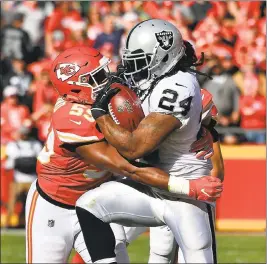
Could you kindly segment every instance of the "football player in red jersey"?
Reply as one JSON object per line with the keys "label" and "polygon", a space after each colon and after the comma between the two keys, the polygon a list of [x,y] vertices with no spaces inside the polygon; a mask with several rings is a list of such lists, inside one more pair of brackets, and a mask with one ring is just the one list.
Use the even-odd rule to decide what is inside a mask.
{"label": "football player in red jersey", "polygon": [[[150,167],[142,168],[133,165],[126,160],[111,146],[104,140],[104,136],[98,130],[91,114],[90,108],[95,99],[97,93],[106,85],[109,60],[102,56],[97,50],[85,47],[75,47],[65,51],[58,56],[53,63],[50,74],[51,80],[60,97],[56,102],[52,116],[51,123],[46,143],[38,158],[37,170],[38,180],[33,183],[27,197],[26,210],[26,235],[27,263],[65,263],[73,246],[87,263],[91,261],[85,245],[83,236],[75,210],[75,202],[83,193],[98,186],[102,183],[111,179],[111,172],[126,176],[144,183],[168,190],[169,175],[159,169]],[[215,199],[221,192],[221,184],[217,182],[210,182],[209,177],[204,177],[203,181],[195,180],[190,181],[191,191],[188,195],[199,195],[204,183],[209,190],[209,195]],[[101,231],[105,233],[107,239],[114,239],[114,235],[107,224],[103,223]],[[91,237],[92,242],[96,239]]]}

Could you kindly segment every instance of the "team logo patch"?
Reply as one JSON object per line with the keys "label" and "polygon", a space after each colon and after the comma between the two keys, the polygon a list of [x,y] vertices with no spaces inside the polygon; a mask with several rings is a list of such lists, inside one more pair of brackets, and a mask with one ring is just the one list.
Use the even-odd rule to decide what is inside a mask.
{"label": "team logo patch", "polygon": [[80,67],[78,65],[69,63],[62,63],[57,66],[56,75],[57,73],[57,78],[63,81],[67,80],[68,79],[77,73],[80,69]]}
{"label": "team logo patch", "polygon": [[50,227],[54,227],[55,223],[55,220],[48,220],[48,226]]}
{"label": "team logo patch", "polygon": [[170,49],[173,44],[173,32],[171,31],[165,31],[165,30],[158,33],[155,33],[156,38],[159,43],[160,47],[165,50],[166,50]]}

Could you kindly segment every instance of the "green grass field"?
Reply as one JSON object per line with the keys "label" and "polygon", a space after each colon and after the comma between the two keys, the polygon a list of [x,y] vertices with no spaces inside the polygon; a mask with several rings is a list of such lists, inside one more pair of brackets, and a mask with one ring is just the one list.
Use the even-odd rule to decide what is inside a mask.
{"label": "green grass field", "polygon": [[[218,256],[218,263],[266,263],[265,247],[266,241],[265,236],[252,234],[254,235],[245,234],[247,235],[227,234],[217,234]],[[25,263],[25,239],[23,234],[19,235],[13,234],[1,234],[1,263]],[[147,263],[149,250],[148,241],[149,237],[146,235],[142,235],[135,241],[129,246],[129,252],[131,263]]]}

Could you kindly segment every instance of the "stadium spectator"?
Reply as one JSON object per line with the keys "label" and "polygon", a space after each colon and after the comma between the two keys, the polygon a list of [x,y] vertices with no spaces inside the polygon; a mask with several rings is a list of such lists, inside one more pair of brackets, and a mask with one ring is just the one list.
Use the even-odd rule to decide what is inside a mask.
{"label": "stadium spectator", "polygon": [[84,46],[82,45],[88,46],[92,46],[93,42],[92,40],[88,39],[86,32],[86,25],[85,21],[79,18],[74,18],[74,19],[70,21],[69,25],[70,33],[69,39],[64,42],[63,49],[72,48],[70,47],[77,46]]}
{"label": "stadium spectator", "polygon": [[72,1],[68,1],[64,2],[56,2],[56,7],[53,12],[48,18],[46,22],[45,29],[46,34],[45,35],[45,51],[47,55],[47,56],[54,57],[57,52],[54,41],[55,42],[60,36],[60,40],[64,42],[65,41],[69,40],[70,34],[69,24],[72,20],[77,19],[81,19],[81,16],[79,12],[75,9],[74,2]]}
{"label": "stadium spectator", "polygon": [[120,40],[123,33],[123,30],[121,29],[119,30],[115,29],[114,24],[114,17],[112,16],[106,16],[103,21],[104,25],[103,23],[104,28],[103,29],[103,33],[99,34],[96,39],[93,47],[97,49],[103,45],[103,44],[108,42],[114,45],[114,55],[118,56],[119,54]]}
{"label": "stadium spectator", "polygon": [[14,182],[10,184],[9,199],[7,218],[6,224],[9,224],[12,216],[16,218],[18,217],[14,214],[15,205],[18,195],[23,192],[27,193],[29,189],[31,184],[37,177],[36,172],[36,158],[42,148],[40,142],[34,139],[29,138],[30,130],[29,128],[23,126],[18,129],[16,141],[12,141],[7,144],[6,149],[7,161],[6,159],[5,166],[6,170],[14,170]]}
{"label": "stadium spectator", "polygon": [[93,12],[93,9],[89,9],[88,13],[88,17],[89,23],[87,31],[87,35],[90,40],[94,42],[96,40],[97,36],[103,32],[103,25],[100,20],[100,16],[99,12]]}
{"label": "stadium spectator", "polygon": [[6,86],[3,93],[4,99],[1,105],[1,143],[4,144],[8,142],[13,140],[17,140],[18,136],[17,130],[23,125],[29,126],[30,122],[30,112],[27,106],[19,104],[18,97],[18,89],[13,86]]}
{"label": "stadium spectator", "polygon": [[260,144],[266,143],[266,135],[265,131],[256,131],[260,129],[263,130],[266,128],[266,98],[259,93],[259,82],[255,76],[247,76],[250,78],[246,78],[245,81],[244,95],[240,97],[240,102],[241,128],[245,129],[249,129],[249,131],[246,131],[245,134],[246,137],[249,142],[254,142]]}
{"label": "stadium spectator", "polygon": [[223,69],[224,67],[225,72],[230,73],[228,74],[232,75],[238,71],[238,67],[234,64],[233,58],[231,53],[227,54],[226,55],[219,58],[221,62]]}
{"label": "stadium spectator", "polygon": [[247,59],[246,63],[241,66],[237,72],[233,75],[233,79],[235,82],[241,93],[242,94],[244,95],[245,91],[250,85],[258,87],[258,93],[263,96],[266,96],[266,75],[260,72],[256,69],[256,62],[252,59]]}
{"label": "stadium spectator", "polygon": [[208,12],[212,7],[212,3],[205,1],[200,0],[202,1],[193,2],[190,7],[190,10],[192,14],[193,19],[192,23],[193,22],[190,26],[191,29],[194,29],[198,22],[204,19],[206,16]]}
{"label": "stadium spectator", "polygon": [[31,109],[32,99],[31,95],[29,94],[28,93],[30,85],[32,81],[32,74],[26,70],[26,62],[22,59],[16,58],[12,58],[11,61],[11,65],[12,67],[8,70],[10,71],[4,75],[6,76],[3,76],[3,85],[4,87],[9,85],[14,86],[16,86],[18,90],[18,95],[21,103],[25,104],[26,105]]}
{"label": "stadium spectator", "polygon": [[[225,71],[221,64],[219,60],[216,60],[211,70],[213,80],[208,80],[203,83],[203,87],[207,90],[213,95],[213,99],[219,113],[218,120],[218,124],[223,127],[232,126],[237,126],[239,119],[239,93],[231,75]],[[229,134],[223,138],[224,143],[233,144],[237,142],[237,137],[232,134]]]}
{"label": "stadium spectator", "polygon": [[126,40],[126,38],[128,34],[133,27],[135,25],[139,22],[139,18],[138,15],[134,12],[127,12],[122,16],[122,20],[124,27],[124,32],[121,38],[120,45],[120,56],[122,53],[122,49],[125,48]]}
{"label": "stadium spectator", "polygon": [[22,27],[24,20],[24,15],[20,13],[16,13],[11,24],[8,24],[2,28],[1,33],[1,54],[2,58],[14,58],[26,61],[26,62],[30,62],[31,58],[30,59],[31,49],[31,43],[29,35],[26,31],[22,29]]}
{"label": "stadium spectator", "polygon": [[20,13],[24,15],[24,20],[22,26],[23,30],[25,30],[29,34],[31,41],[33,50],[31,58],[32,62],[36,60],[43,55],[44,50],[43,36],[42,31],[43,33],[43,23],[45,19],[46,15],[46,13],[45,9],[41,7],[40,2],[36,1],[22,1],[16,6],[15,11],[16,13]]}
{"label": "stadium spectator", "polygon": [[104,43],[103,46],[100,47],[99,50],[102,55],[110,59],[111,59],[111,61],[109,65],[109,68],[111,72],[115,72],[117,68],[118,63],[119,61],[114,57],[113,56],[114,46],[110,43],[106,42],[108,43]]}
{"label": "stadium spectator", "polygon": [[122,13],[122,6],[120,1],[115,1],[111,3],[111,10],[110,14],[118,18],[120,18],[120,17]]}
{"label": "stadium spectator", "polygon": [[[2,32],[2,45],[1,62],[3,77],[0,84],[2,89],[8,85],[18,85],[20,101],[32,108],[31,98],[38,89],[29,76],[26,70],[21,74],[14,73],[14,68],[22,68],[32,61],[28,69],[34,72],[35,79],[39,81],[41,75],[34,71],[42,71],[40,65],[44,62],[54,58],[60,52],[69,47],[76,45],[85,45],[98,47],[105,54],[113,60],[110,68],[114,69],[119,59],[118,55],[125,42],[125,35],[136,22],[153,17],[158,18],[165,18],[171,21],[180,29],[184,38],[190,41],[195,46],[198,56],[203,50],[207,59],[202,70],[207,73],[212,73],[213,68],[217,62],[212,56],[217,55],[224,72],[231,75],[242,94],[247,73],[243,66],[251,64],[250,60],[253,59],[252,66],[259,82],[259,94],[266,95],[265,75],[266,69],[265,59],[266,33],[266,3],[258,1],[254,2],[226,2],[184,1],[176,2],[166,1],[156,2],[128,1],[121,2],[95,1],[86,3],[77,1],[59,2],[50,2],[26,1],[20,2],[10,1],[3,3],[1,22]],[[11,28],[22,37],[17,43],[21,42],[20,49],[11,49],[9,43]],[[25,39],[32,40],[32,44],[38,49],[42,49],[42,39],[45,39],[45,46],[46,54],[31,52],[31,44],[25,44]],[[201,84],[207,82],[204,77],[198,76]],[[24,62],[18,60],[17,57],[21,57]],[[11,63],[10,58],[15,58]],[[42,26],[44,20],[44,31]]]}

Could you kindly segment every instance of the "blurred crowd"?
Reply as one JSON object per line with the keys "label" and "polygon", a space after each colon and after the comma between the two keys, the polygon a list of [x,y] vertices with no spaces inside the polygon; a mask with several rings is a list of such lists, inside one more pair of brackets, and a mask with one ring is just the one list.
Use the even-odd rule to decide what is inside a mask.
{"label": "blurred crowd", "polygon": [[[212,79],[199,75],[200,86],[211,92],[219,112],[218,121],[218,127],[222,129],[221,139],[225,144],[250,143],[265,144],[266,88],[266,52],[266,1],[228,1],[224,2],[218,1],[157,1],[153,2],[133,1],[67,1],[63,2],[49,1],[4,1],[1,5],[1,62],[2,76],[0,84],[1,94],[1,159],[11,164],[6,150],[15,142],[23,142],[22,148],[30,147],[38,141],[42,144],[45,140],[53,107],[57,97],[49,78],[49,71],[52,60],[62,51],[67,48],[78,45],[85,45],[99,49],[102,54],[112,59],[110,67],[111,71],[115,71],[128,33],[134,25],[143,20],[151,18],[157,18],[169,20],[181,31],[183,38],[191,42],[199,56],[205,52],[205,63],[197,69],[210,75]],[[13,161],[13,167],[3,165],[0,170],[14,170],[15,166]],[[15,151],[19,153],[19,148]]]}

